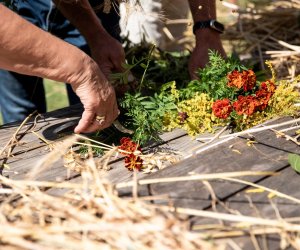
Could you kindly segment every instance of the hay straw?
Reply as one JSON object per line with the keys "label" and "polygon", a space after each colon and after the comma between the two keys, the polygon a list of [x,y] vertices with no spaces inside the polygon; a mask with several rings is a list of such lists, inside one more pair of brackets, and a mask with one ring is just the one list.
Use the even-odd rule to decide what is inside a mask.
{"label": "hay straw", "polygon": [[51,250],[62,249],[129,249],[220,249],[210,243],[203,241],[200,236],[188,232],[188,224],[184,223],[175,216],[152,208],[137,199],[133,202],[119,198],[112,187],[99,176],[94,163],[88,162],[90,171],[82,175],[83,179],[80,184],[58,185],[70,188],[70,192],[59,197],[52,196],[36,188],[37,184],[44,187],[51,184],[44,185],[40,182],[16,181],[1,177],[0,182],[11,188],[12,194],[0,204],[0,244],[2,249],[13,247],[17,249],[47,249]]}
{"label": "hay straw", "polygon": [[287,232],[300,232],[300,225],[298,224],[289,223],[283,220],[279,220],[260,218],[250,216],[238,215],[216,212],[201,210],[177,207],[163,206],[155,206],[164,211],[166,211],[183,214],[191,216],[196,216],[226,221],[235,222],[239,222],[238,227],[244,227],[246,228],[252,226],[267,226],[283,230]]}
{"label": "hay straw", "polygon": [[27,174],[27,178],[30,179],[35,179],[39,173],[43,172],[44,171],[49,168],[52,164],[63,157],[74,143],[77,139],[75,135],[68,137],[62,141],[61,141],[53,146],[53,150],[47,155],[38,162],[35,167],[33,167],[31,171]]}
{"label": "hay straw", "polygon": [[[240,172],[229,172],[225,173],[203,174],[195,175],[176,177],[159,178],[155,179],[148,179],[138,180],[138,185],[145,185],[163,183],[168,183],[184,181],[194,181],[207,180],[211,180],[228,177],[247,176],[262,176],[275,175],[278,173],[270,172],[259,172],[247,171],[244,171]],[[131,187],[135,184],[133,183],[135,182],[132,181],[128,182],[120,183],[116,184],[116,188],[120,189],[121,188]]]}
{"label": "hay straw", "polygon": [[259,63],[264,70],[264,61],[270,59],[279,79],[285,78],[289,78],[293,79],[296,75],[300,74],[299,68],[300,56],[299,24],[298,19],[300,7],[299,2],[293,1],[276,0],[270,1],[267,5],[256,8],[250,6],[246,9],[241,9],[237,6],[231,6],[238,15],[237,22],[227,27],[223,37],[230,45],[234,52],[240,55],[240,57],[249,59],[251,64]]}
{"label": "hay straw", "polygon": [[264,186],[247,181],[238,179],[236,179],[228,177],[222,177],[219,179],[227,180],[233,182],[235,182],[243,184],[250,186],[255,187],[264,191],[266,191],[281,198],[283,198],[294,202],[300,204],[300,200],[296,198],[278,191]]}
{"label": "hay straw", "polygon": [[[32,113],[24,119],[24,120],[19,126],[10,139],[1,150],[0,153],[0,157],[3,157],[4,152],[7,150],[7,152],[5,158],[10,157],[12,150],[15,145],[17,145],[19,138],[18,140],[18,136],[22,128],[26,125],[27,121],[28,121],[37,113],[35,112]],[[23,134],[26,133],[25,131]],[[30,129],[30,128],[31,127],[27,128]]]}
{"label": "hay straw", "polygon": [[[221,135],[217,138],[229,138],[233,137],[233,138],[244,135],[260,132],[267,130],[272,130],[272,129],[284,126],[290,125],[295,123],[300,122],[300,118],[298,118],[286,122],[278,123],[271,125],[269,125],[261,124],[257,126],[243,131],[230,134],[226,135]],[[203,140],[209,140],[216,139],[213,137],[204,138],[199,137],[195,139],[200,141]],[[298,128],[298,126],[295,126],[288,129]]]}
{"label": "hay straw", "polygon": [[[163,195],[156,197],[138,197],[138,189],[140,185],[145,185],[162,183],[166,185],[180,181],[203,181],[219,179],[224,179],[230,181],[234,178],[245,176],[263,176],[277,174],[272,172],[256,172],[250,171],[209,174],[142,180],[138,180],[136,175],[133,181],[119,184],[113,186],[101,177],[98,164],[107,164],[113,152],[100,159],[93,159],[89,149],[89,156],[86,161],[81,161],[82,166],[81,177],[77,183],[36,181],[30,180],[11,180],[0,175],[0,201],[0,240],[1,250],[22,249],[50,250],[65,249],[75,250],[88,249],[175,249],[225,249],[224,242],[206,241],[207,237],[215,238],[240,236],[242,233],[254,235],[281,234],[282,238],[287,237],[291,234],[300,232],[300,225],[286,220],[275,220],[232,214],[163,206],[155,206],[142,202],[142,200],[152,201],[156,199],[168,201],[168,197]],[[40,173],[49,168],[53,162],[59,160],[68,149],[80,137],[72,136],[56,144],[53,150],[35,166],[29,176],[32,180]],[[231,223],[226,232],[222,226],[209,227],[196,234],[189,231],[189,223],[180,219],[179,214],[189,215],[217,219]],[[116,188],[133,187],[134,199],[122,198],[118,197]],[[64,192],[54,196],[44,191],[49,188],[59,190],[63,188]],[[297,200],[265,187],[266,191],[274,193],[280,197],[299,202]],[[212,186],[207,181],[207,185],[213,190]]]}

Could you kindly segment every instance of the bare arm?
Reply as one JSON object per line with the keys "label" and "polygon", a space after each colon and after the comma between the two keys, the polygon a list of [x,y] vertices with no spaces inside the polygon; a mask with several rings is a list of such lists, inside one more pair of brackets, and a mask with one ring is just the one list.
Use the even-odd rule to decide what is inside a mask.
{"label": "bare arm", "polygon": [[[189,63],[189,71],[192,78],[196,78],[195,71],[199,68],[203,68],[208,61],[208,50],[210,49],[218,51],[221,55],[225,57],[225,52],[223,48],[220,36],[220,33],[208,28],[203,29],[199,29],[195,31],[196,44]],[[189,3],[193,18],[194,22],[200,21],[204,21],[212,19],[216,19],[216,4],[215,0],[189,0]]]}
{"label": "bare arm", "polygon": [[122,72],[122,65],[125,61],[125,55],[124,51],[120,42],[115,39],[109,35],[102,25],[94,11],[88,1],[88,0],[73,1],[53,0],[57,7],[62,13],[80,32],[85,38],[91,50],[92,57],[98,64],[105,76],[108,77],[111,72],[115,71]]}
{"label": "bare arm", "polygon": [[194,21],[195,22],[200,21],[204,21],[210,19],[216,19],[216,4],[215,0],[189,0],[189,3],[192,14]]}
{"label": "bare arm", "polygon": [[[82,68],[81,61],[85,61],[86,68],[92,61],[76,48],[74,46],[68,45],[51,35],[32,25],[2,5],[0,5],[0,14],[2,22],[0,26],[0,59],[1,57],[0,67],[9,70],[25,74],[35,75],[52,79],[59,81],[66,81],[78,83],[82,80],[81,72],[78,70]],[[69,64],[72,64],[72,71],[70,71]]]}
{"label": "bare arm", "polygon": [[[0,33],[0,68],[28,75],[34,75],[51,79],[63,82],[69,82],[83,103],[85,110],[78,126],[76,127],[75,132],[89,132],[109,126],[116,117],[118,112],[113,88],[111,87],[96,63],[88,56],[75,47],[45,32],[26,21],[11,11],[0,3],[0,14],[1,18]],[[93,121],[96,115],[106,116],[106,122],[101,126]]]}

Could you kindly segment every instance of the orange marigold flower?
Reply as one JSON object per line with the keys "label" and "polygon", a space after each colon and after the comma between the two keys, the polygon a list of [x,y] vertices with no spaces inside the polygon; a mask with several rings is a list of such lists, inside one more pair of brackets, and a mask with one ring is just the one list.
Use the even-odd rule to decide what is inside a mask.
{"label": "orange marigold flower", "polygon": [[228,83],[226,84],[230,87],[235,87],[239,89],[243,88],[245,90],[243,91],[248,91],[252,90],[256,83],[256,76],[253,70],[244,70],[243,72],[239,72],[236,70],[233,71],[227,75]]}
{"label": "orange marigold flower", "polygon": [[255,93],[258,104],[257,109],[259,110],[263,110],[266,108],[271,97],[274,93],[276,89],[276,85],[271,80],[267,80],[267,81],[261,83],[260,89]]}
{"label": "orange marigold flower", "polygon": [[261,111],[265,109],[267,106],[270,99],[272,95],[272,93],[265,90],[265,89],[261,89],[257,91],[256,90],[255,96],[256,94],[257,105],[257,109]]}
{"label": "orange marigold flower", "polygon": [[233,71],[227,75],[228,83],[226,84],[230,87],[235,87],[239,89],[243,86],[243,83],[241,73],[240,75],[239,71],[235,70]]}
{"label": "orange marigold flower", "polygon": [[124,162],[125,160],[125,166],[128,170],[133,171],[135,169],[139,171],[142,169],[143,164],[143,160],[138,156],[132,153],[125,157]]}
{"label": "orange marigold flower", "polygon": [[123,137],[122,139],[121,137],[120,143],[121,145],[117,148],[123,151],[127,151],[125,152],[121,152],[121,154],[126,155],[130,154],[136,151],[141,151],[141,149],[139,145],[140,144],[138,144],[131,140],[131,138],[127,137]]}
{"label": "orange marigold flower", "polygon": [[125,166],[128,170],[133,171],[131,170],[137,169],[139,172],[142,168],[143,161],[140,156],[136,155],[135,152],[140,151],[141,151],[141,148],[138,144],[133,141],[128,137],[123,137],[122,139],[121,137],[120,143],[121,145],[117,148],[121,150],[121,154],[125,155],[124,162],[125,162]]}
{"label": "orange marigold flower", "polygon": [[243,87],[244,91],[248,91],[252,90],[255,85],[256,85],[256,76],[253,70],[249,69],[251,70],[246,70],[242,72],[242,77],[244,81],[244,83]]}
{"label": "orange marigold flower", "polygon": [[249,116],[253,114],[256,110],[257,104],[258,104],[256,99],[252,96],[238,96],[238,100],[232,104],[234,109],[237,113],[239,115],[245,114]]}
{"label": "orange marigold flower", "polygon": [[230,100],[226,98],[227,99],[218,100],[213,103],[212,108],[214,115],[219,118],[224,119],[228,118],[228,117],[232,111],[232,107],[230,103]]}
{"label": "orange marigold flower", "polygon": [[275,91],[276,90],[276,86],[273,81],[269,80],[266,81],[261,83],[261,89],[262,89],[271,93],[272,96]]}

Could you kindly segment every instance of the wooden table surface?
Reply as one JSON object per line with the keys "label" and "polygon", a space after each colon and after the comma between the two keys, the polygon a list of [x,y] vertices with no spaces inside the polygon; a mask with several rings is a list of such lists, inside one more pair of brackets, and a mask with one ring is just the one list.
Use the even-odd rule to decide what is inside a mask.
{"label": "wooden table surface", "polygon": [[[183,159],[177,163],[167,167],[154,173],[146,174],[138,173],[138,179],[147,179],[188,176],[198,174],[221,173],[243,171],[270,171],[279,173],[279,175],[269,176],[247,176],[238,178],[273,189],[300,199],[300,191],[299,187],[300,177],[289,165],[287,159],[289,153],[300,154],[300,149],[297,144],[283,137],[278,137],[272,129],[227,139],[218,139],[211,143],[211,147],[204,146],[201,142],[194,140],[182,130],[176,130],[161,135],[162,142],[151,147],[158,149],[165,149],[177,151],[183,153]],[[299,204],[276,196],[270,201],[267,192],[255,193],[250,193],[249,190],[254,188],[244,183],[239,183],[226,180],[213,180],[209,182],[212,189],[208,188],[208,184],[201,181],[194,181],[190,180],[143,185],[139,186],[139,195],[167,195],[168,199],[156,202],[162,204],[172,203],[176,207],[180,207],[225,212],[229,209],[236,211],[244,215],[255,216],[265,218],[277,218],[278,214],[274,209],[274,202],[282,218],[295,217],[300,217],[300,209]],[[10,158],[6,158],[4,153],[1,157],[1,163],[10,167],[2,169],[2,174],[12,179],[24,179],[30,170],[44,157],[49,153],[49,147],[39,137],[52,141],[60,139],[52,132],[56,127],[70,120],[80,117],[81,109],[78,105],[48,113],[38,119],[26,123],[18,134],[18,144],[14,146]],[[80,174],[76,172],[69,172],[63,165],[62,161],[57,161],[38,175],[38,180],[57,181],[69,180],[75,182],[80,179]],[[117,159],[111,165],[112,169],[108,171],[103,171],[103,175],[115,184],[132,180],[133,174],[125,168],[121,159]],[[19,127],[20,123],[14,123],[0,127],[0,148],[3,149]],[[254,249],[253,241],[246,237],[233,238],[237,245],[243,249]],[[190,216],[193,230],[205,223],[217,223],[217,220]],[[280,242],[278,237],[270,236],[267,240],[268,249],[280,249]],[[119,190],[121,196],[130,196],[132,191],[130,187]],[[280,118],[272,123],[278,123],[291,120],[294,118]],[[296,129],[292,129],[284,133],[288,135],[295,135]],[[265,239],[257,237],[258,244],[263,245]],[[61,190],[49,190],[58,196]],[[290,124],[277,129],[287,128],[296,124]],[[218,200],[214,205],[216,199],[211,198],[215,194]],[[34,129],[35,133],[30,132]]]}

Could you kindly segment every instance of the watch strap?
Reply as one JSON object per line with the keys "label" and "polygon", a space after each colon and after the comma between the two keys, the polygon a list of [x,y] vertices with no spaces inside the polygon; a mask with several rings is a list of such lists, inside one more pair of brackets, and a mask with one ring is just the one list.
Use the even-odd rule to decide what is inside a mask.
{"label": "watch strap", "polygon": [[202,21],[200,21],[196,22],[193,26],[193,32],[195,35],[196,30],[205,28],[209,28],[214,30],[220,33],[223,33],[224,29],[224,25],[213,19],[210,20]]}
{"label": "watch strap", "polygon": [[193,26],[193,32],[195,35],[196,30],[205,28],[209,28],[210,26],[210,24],[211,20],[208,20],[204,21],[200,21],[196,22]]}

